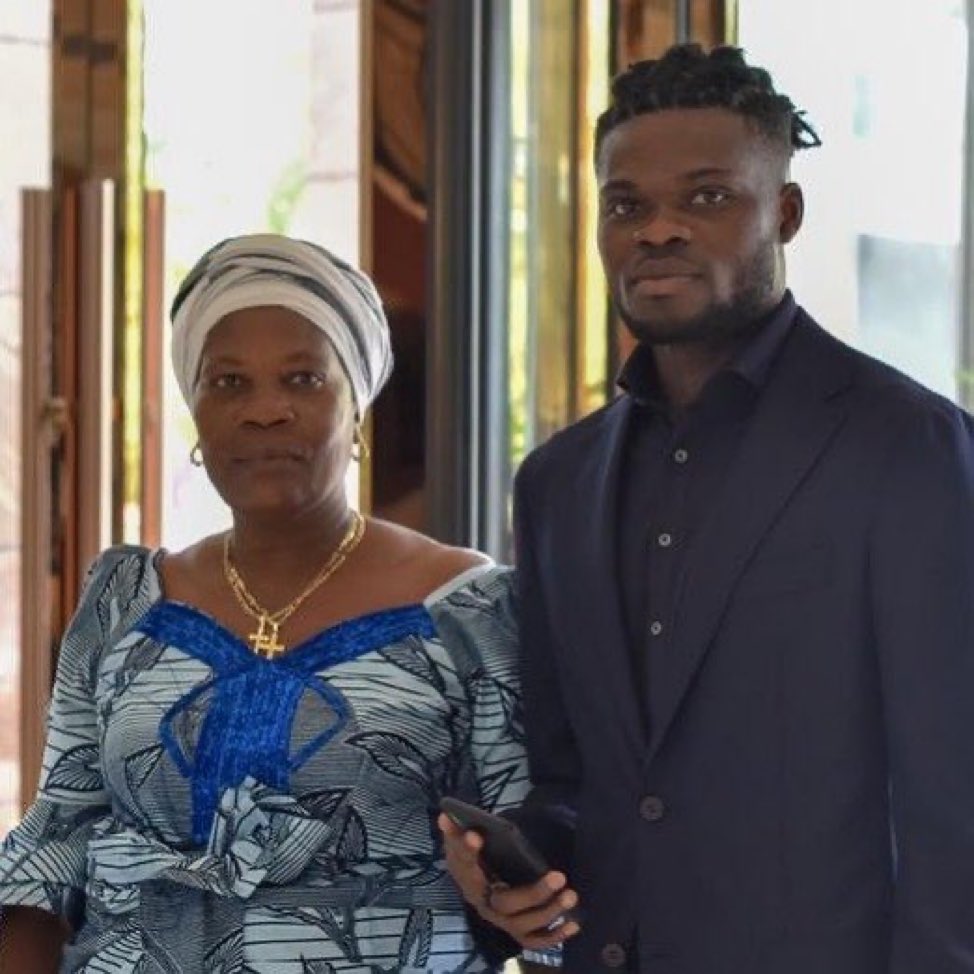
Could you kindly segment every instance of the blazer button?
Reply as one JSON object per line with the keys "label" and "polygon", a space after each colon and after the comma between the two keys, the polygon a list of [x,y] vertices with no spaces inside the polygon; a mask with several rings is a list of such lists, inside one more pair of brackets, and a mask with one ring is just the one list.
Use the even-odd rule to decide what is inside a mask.
{"label": "blazer button", "polygon": [[609,943],[603,947],[600,953],[600,957],[603,964],[608,968],[617,969],[624,967],[627,961],[627,955],[625,949],[619,943]]}
{"label": "blazer button", "polygon": [[666,807],[664,801],[657,796],[651,795],[647,795],[642,798],[639,803],[639,813],[642,819],[651,823],[656,823],[663,819],[666,813]]}

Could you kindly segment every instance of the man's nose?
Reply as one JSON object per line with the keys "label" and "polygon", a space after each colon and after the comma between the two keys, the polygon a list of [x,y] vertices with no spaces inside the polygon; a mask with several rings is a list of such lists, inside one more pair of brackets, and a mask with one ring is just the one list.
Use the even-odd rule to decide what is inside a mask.
{"label": "man's nose", "polygon": [[660,207],[655,210],[633,230],[633,238],[636,243],[654,247],[663,247],[668,245],[688,243],[692,237],[692,233],[685,221],[681,219],[680,214],[666,208]]}

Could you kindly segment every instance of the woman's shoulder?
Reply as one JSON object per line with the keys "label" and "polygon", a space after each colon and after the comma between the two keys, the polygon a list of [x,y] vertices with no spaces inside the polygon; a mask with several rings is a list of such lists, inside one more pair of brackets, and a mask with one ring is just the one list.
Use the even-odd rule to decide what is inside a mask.
{"label": "woman's shoulder", "polygon": [[100,602],[107,596],[117,596],[127,591],[138,591],[149,585],[154,577],[161,550],[138,545],[122,544],[103,549],[90,564],[82,591],[81,605]]}
{"label": "woman's shoulder", "polygon": [[157,550],[135,545],[118,545],[103,550],[90,565],[74,614],[63,638],[61,658],[67,668],[73,665],[88,667],[86,660],[95,659],[109,642],[122,634],[160,598],[160,588],[156,564]]}
{"label": "woman's shoulder", "polygon": [[423,587],[427,590],[423,602],[428,607],[442,602],[476,582],[483,584],[489,579],[509,571],[499,566],[488,556],[476,550],[441,545],[429,553]]}
{"label": "woman's shoulder", "polygon": [[377,519],[371,519],[368,526],[373,542],[373,556],[386,572],[393,572],[406,582],[413,591],[413,601],[429,604],[442,598],[464,582],[497,568],[492,559],[480,551],[445,544],[412,529]]}
{"label": "woman's shoulder", "polygon": [[513,604],[512,569],[498,565],[488,556],[476,550],[447,545],[407,528],[381,521],[370,521],[375,553],[380,552],[384,575],[410,579],[411,596],[401,600],[423,604],[432,620],[439,638],[461,670],[489,666],[492,659],[509,656],[516,643],[516,628]]}
{"label": "woman's shoulder", "polygon": [[438,640],[444,647],[461,679],[479,679],[484,677],[517,686],[519,640],[511,569],[495,566],[477,566],[451,580],[427,600],[426,607],[435,628]]}
{"label": "woman's shoulder", "polygon": [[226,533],[221,533],[207,536],[180,550],[162,552],[157,564],[161,586],[167,599],[192,605],[198,604],[222,579],[223,541]]}

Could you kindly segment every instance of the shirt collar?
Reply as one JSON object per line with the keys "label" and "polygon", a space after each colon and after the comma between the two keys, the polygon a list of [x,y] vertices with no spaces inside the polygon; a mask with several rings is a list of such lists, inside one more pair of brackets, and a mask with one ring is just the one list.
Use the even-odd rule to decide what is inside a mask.
{"label": "shirt collar", "polygon": [[[797,305],[790,291],[786,291],[781,301],[759,326],[722,372],[734,373],[744,379],[756,393],[766,385],[770,368],[794,321]],[[655,408],[664,408],[665,406],[651,344],[639,343],[628,358],[618,376],[617,385],[639,404]]]}

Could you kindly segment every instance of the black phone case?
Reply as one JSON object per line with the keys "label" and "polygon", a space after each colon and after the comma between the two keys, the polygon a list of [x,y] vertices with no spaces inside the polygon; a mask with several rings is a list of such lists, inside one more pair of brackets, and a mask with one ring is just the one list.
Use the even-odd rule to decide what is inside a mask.
{"label": "black phone case", "polygon": [[477,832],[484,840],[481,856],[483,867],[492,881],[500,881],[512,886],[532,885],[549,871],[549,865],[513,822],[457,799],[447,797],[440,801],[441,810],[460,828]]}

